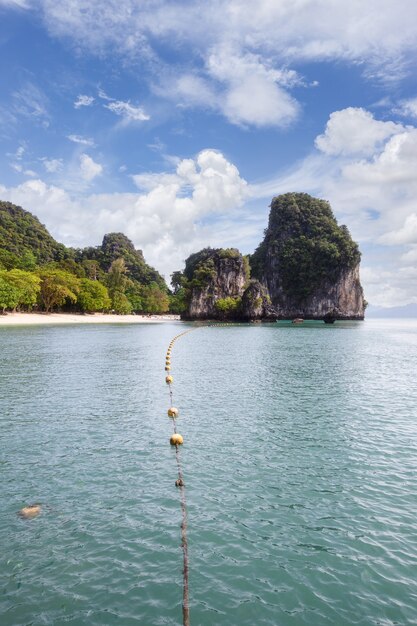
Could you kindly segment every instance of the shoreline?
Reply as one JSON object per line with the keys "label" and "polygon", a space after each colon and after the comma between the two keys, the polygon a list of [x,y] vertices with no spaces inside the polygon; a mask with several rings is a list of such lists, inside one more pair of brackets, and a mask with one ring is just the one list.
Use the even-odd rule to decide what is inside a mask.
{"label": "shoreline", "polygon": [[150,323],[158,323],[180,321],[180,315],[126,315],[106,314],[96,313],[92,314],[60,313],[8,313],[4,315],[0,315],[0,326],[46,325],[63,324],[127,324]]}

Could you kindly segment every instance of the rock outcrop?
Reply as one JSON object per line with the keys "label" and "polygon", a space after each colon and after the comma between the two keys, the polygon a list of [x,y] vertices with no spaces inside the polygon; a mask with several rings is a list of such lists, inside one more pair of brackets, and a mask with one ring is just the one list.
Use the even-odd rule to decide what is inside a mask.
{"label": "rock outcrop", "polygon": [[266,287],[256,280],[251,280],[248,286],[243,293],[239,315],[239,319],[248,321],[263,320],[275,321],[277,318],[277,313],[275,309],[271,304],[271,300]]}
{"label": "rock outcrop", "polygon": [[268,226],[264,239],[250,258],[250,268],[247,260],[237,249],[215,250],[208,248],[190,256],[186,263],[181,282],[187,307],[183,319],[233,319],[237,320],[316,319],[332,322],[337,319],[360,320],[364,318],[364,298],[359,276],[360,253],[346,226],[339,226],[328,202],[315,198],[303,193],[290,193],[276,197],[272,200]]}
{"label": "rock outcrop", "polygon": [[279,320],[301,317],[307,319],[364,319],[364,298],[359,276],[360,253],[356,243],[352,239],[346,226],[338,226],[328,202],[300,193],[292,193],[276,197],[272,200],[268,227],[264,239],[251,258],[252,272],[267,289]]}
{"label": "rock outcrop", "polygon": [[183,315],[183,319],[226,319],[240,307],[241,299],[248,281],[248,264],[237,249],[212,249],[208,248],[192,256],[187,260],[184,274],[190,282],[190,295],[187,310]]}

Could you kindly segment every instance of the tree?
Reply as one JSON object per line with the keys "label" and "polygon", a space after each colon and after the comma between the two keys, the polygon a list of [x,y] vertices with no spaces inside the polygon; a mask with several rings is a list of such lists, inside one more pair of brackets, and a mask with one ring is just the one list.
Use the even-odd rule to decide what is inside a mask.
{"label": "tree", "polygon": [[17,269],[13,269],[9,271],[1,271],[0,276],[18,291],[18,301],[15,307],[20,306],[24,306],[30,308],[36,304],[38,295],[40,290],[40,278],[34,273]]}
{"label": "tree", "polygon": [[122,315],[129,314],[132,312],[132,306],[127,297],[124,293],[117,291],[114,294],[112,301],[112,307],[115,313]]}
{"label": "tree", "polygon": [[145,313],[166,313],[169,309],[169,299],[167,294],[164,290],[163,292],[156,283],[150,283],[152,284],[143,286],[143,309]]}
{"label": "tree", "polygon": [[4,314],[6,309],[15,309],[19,302],[19,291],[16,287],[0,276],[0,308]]}
{"label": "tree", "polygon": [[126,289],[129,283],[129,281],[126,275],[127,271],[126,265],[124,259],[120,257],[112,262],[107,275],[107,284],[109,293],[111,300],[111,306],[114,311],[119,314],[127,314],[132,312],[132,306],[125,294]]}
{"label": "tree", "polygon": [[52,308],[62,306],[67,300],[74,303],[77,301],[77,297],[80,287],[80,282],[77,277],[63,270],[45,267],[39,271],[41,282],[39,295],[41,304],[44,308],[46,312],[50,312]]}
{"label": "tree", "polygon": [[106,287],[98,281],[85,278],[81,279],[80,290],[77,298],[77,302],[82,310],[86,312],[90,312],[108,310],[112,304]]}
{"label": "tree", "polygon": [[129,280],[128,283],[125,294],[131,304],[133,311],[138,312],[143,311],[144,302],[143,297],[143,286],[134,281]]}
{"label": "tree", "polygon": [[127,280],[128,280],[126,275],[127,271],[126,265],[124,259],[120,257],[112,262],[108,271],[107,280],[107,284],[109,291],[110,297],[113,299],[115,292],[124,293],[127,285]]}
{"label": "tree", "polygon": [[227,297],[219,299],[215,302],[215,307],[219,314],[222,319],[225,319],[229,317],[233,317],[233,315],[237,313],[241,304],[241,297]]}

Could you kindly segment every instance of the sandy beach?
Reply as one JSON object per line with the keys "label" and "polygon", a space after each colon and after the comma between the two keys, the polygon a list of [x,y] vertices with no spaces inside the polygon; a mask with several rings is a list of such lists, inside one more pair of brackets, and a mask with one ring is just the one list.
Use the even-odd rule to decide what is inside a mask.
{"label": "sandy beach", "polygon": [[120,324],[157,323],[179,321],[179,315],[153,315],[149,316],[141,315],[124,315],[102,314],[99,313],[91,314],[46,313],[9,313],[5,315],[0,315],[0,326],[33,325],[72,324]]}

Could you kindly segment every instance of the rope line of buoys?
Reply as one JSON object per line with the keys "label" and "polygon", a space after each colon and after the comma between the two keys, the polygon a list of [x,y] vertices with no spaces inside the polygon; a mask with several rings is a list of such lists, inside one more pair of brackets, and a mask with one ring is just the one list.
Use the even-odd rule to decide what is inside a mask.
{"label": "rope line of buoys", "polygon": [[230,326],[230,324],[224,323],[212,323],[192,328],[177,335],[172,339],[167,350],[165,362],[165,368],[166,376],[165,381],[168,386],[169,390],[170,405],[167,412],[172,421],[173,427],[173,432],[170,438],[170,444],[175,447],[178,477],[174,484],[180,488],[182,520],[181,525],[181,533],[183,556],[183,601],[182,605],[183,619],[183,626],[190,626],[189,598],[189,562],[188,551],[187,528],[187,512],[185,492],[185,485],[181,461],[180,447],[184,441],[183,436],[177,432],[177,419],[179,416],[179,410],[173,405],[173,388],[174,378],[171,372],[172,364],[171,358],[174,345],[177,340],[187,334],[193,331],[201,328]]}
{"label": "rope line of buoys", "polygon": [[182,604],[183,622],[183,626],[190,626],[189,597],[189,563],[188,552],[187,529],[187,512],[185,492],[185,485],[181,461],[180,447],[184,441],[183,436],[177,432],[177,419],[179,415],[179,410],[173,404],[173,386],[174,379],[171,373],[171,355],[175,342],[181,337],[197,329],[193,328],[175,336],[171,341],[166,354],[165,365],[166,376],[165,380],[169,388],[170,404],[167,413],[171,419],[173,424],[173,432],[170,438],[170,444],[175,447],[178,477],[174,484],[180,489],[182,518],[181,525],[181,539],[183,554],[183,600]]}

